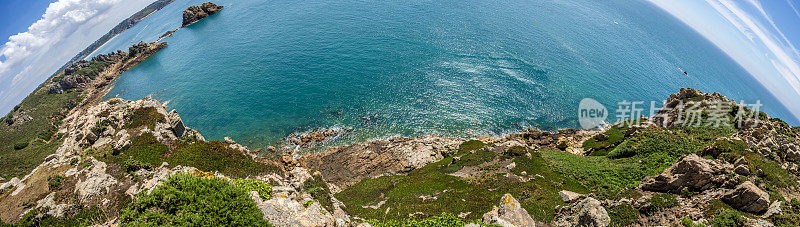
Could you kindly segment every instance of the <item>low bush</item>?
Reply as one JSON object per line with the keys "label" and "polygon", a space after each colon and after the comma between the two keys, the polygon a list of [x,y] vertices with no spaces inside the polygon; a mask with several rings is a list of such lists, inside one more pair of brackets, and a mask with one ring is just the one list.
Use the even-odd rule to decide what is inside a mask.
{"label": "low bush", "polygon": [[181,226],[268,226],[269,224],[263,219],[263,215],[246,191],[234,185],[223,179],[203,177],[185,174],[177,174],[172,176],[160,186],[156,188],[150,193],[139,193],[132,202],[122,209],[120,221],[126,225],[135,226],[153,226],[158,225]]}

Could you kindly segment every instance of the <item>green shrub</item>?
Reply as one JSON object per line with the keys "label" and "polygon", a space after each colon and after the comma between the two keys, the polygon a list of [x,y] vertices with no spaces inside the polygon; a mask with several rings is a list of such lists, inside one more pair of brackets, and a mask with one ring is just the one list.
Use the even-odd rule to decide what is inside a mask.
{"label": "green shrub", "polygon": [[529,152],[529,149],[521,146],[515,146],[508,148],[505,152],[505,154],[509,156],[514,157],[522,156]]}
{"label": "green shrub", "polygon": [[222,225],[239,226],[264,226],[268,225],[259,209],[246,191],[229,183],[226,179],[208,178],[184,174],[177,174],[172,176],[165,182],[150,193],[139,193],[132,202],[122,209],[120,220],[124,225],[137,226],[169,225],[174,226],[218,226]]}
{"label": "green shrub", "polygon": [[464,152],[468,152],[480,149],[486,146],[488,144],[483,143],[482,141],[476,140],[469,140],[459,145],[459,153]]}
{"label": "green shrub", "polygon": [[21,142],[14,144],[14,149],[16,150],[20,150],[26,148],[29,144],[29,142],[25,141],[27,142]]}
{"label": "green shrub", "polygon": [[49,190],[53,191],[58,190],[60,189],[62,185],[62,182],[65,178],[63,176],[59,175],[56,175],[48,177],[48,186]]}
{"label": "green shrub", "polygon": [[657,212],[661,210],[670,208],[675,207],[679,205],[678,201],[676,200],[676,196],[671,194],[658,194],[647,200],[644,202],[651,204],[642,208],[642,213],[652,213]]}
{"label": "green shrub", "polygon": [[442,213],[441,215],[419,220],[411,218],[405,220],[399,221],[388,221],[368,220],[367,222],[376,227],[460,227],[464,226],[468,223],[460,219],[454,215],[449,213]]}
{"label": "green shrub", "polygon": [[746,219],[737,211],[730,209],[726,209],[721,212],[714,217],[711,222],[711,226],[716,227],[737,227],[744,226]]}
{"label": "green shrub", "polygon": [[611,207],[608,211],[609,216],[611,219],[611,226],[629,226],[635,223],[638,218],[639,212],[630,205],[626,204]]}
{"label": "green shrub", "polygon": [[234,185],[241,188],[247,192],[255,191],[258,192],[261,199],[266,200],[270,199],[270,195],[272,192],[272,187],[267,183],[263,181],[254,179],[235,179],[231,181]]}
{"label": "green shrub", "polygon": [[312,178],[307,179],[304,183],[304,190],[312,196],[315,200],[319,201],[322,206],[329,211],[333,210],[333,205],[328,185],[324,182],[322,178],[319,174],[315,174]]}
{"label": "green shrub", "polygon": [[131,173],[135,172],[141,169],[146,169],[148,170],[152,168],[152,166],[148,164],[143,163],[137,160],[130,158],[132,159],[127,159],[122,165],[123,168],[126,172]]}

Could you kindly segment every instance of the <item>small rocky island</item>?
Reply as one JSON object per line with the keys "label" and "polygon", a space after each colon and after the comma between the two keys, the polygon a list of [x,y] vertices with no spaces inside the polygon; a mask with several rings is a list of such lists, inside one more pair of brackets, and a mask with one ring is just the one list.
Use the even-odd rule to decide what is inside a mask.
{"label": "small rocky island", "polygon": [[183,21],[181,27],[185,27],[202,19],[209,16],[214,14],[221,10],[223,7],[210,2],[206,2],[199,6],[191,6],[183,11]]}

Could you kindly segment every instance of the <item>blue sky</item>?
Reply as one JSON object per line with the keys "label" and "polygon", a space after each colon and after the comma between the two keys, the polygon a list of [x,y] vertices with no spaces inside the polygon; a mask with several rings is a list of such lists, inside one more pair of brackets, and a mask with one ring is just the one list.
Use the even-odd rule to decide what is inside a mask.
{"label": "blue sky", "polygon": [[[4,115],[69,59],[104,34],[119,22],[155,0],[0,0],[0,115]],[[715,44],[750,73],[780,100],[800,120],[800,40],[800,0],[647,0],[678,18]]]}
{"label": "blue sky", "polygon": [[653,3],[678,18],[708,39],[726,53],[759,81],[785,105],[800,120],[800,50],[800,0],[649,0]]}
{"label": "blue sky", "polygon": [[4,23],[0,23],[0,43],[6,43],[11,35],[13,35],[27,31],[27,28],[36,21],[41,18],[49,4],[56,0],[0,0],[0,21],[4,21]]}
{"label": "blue sky", "polygon": [[156,0],[0,0],[0,35],[5,36],[0,38],[0,115],[5,115],[16,105],[71,58],[110,30],[119,23]]}

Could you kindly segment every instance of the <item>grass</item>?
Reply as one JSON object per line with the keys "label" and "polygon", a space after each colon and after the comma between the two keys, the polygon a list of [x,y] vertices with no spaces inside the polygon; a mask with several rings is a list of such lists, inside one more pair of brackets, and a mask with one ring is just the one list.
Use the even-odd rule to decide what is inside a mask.
{"label": "grass", "polygon": [[590,150],[592,151],[590,155],[597,156],[603,156],[607,155],[609,151],[615,147],[624,140],[625,132],[626,128],[617,126],[618,127],[613,127],[604,132],[602,136],[596,136],[584,142],[583,146],[585,150]]}
{"label": "grass", "polygon": [[236,186],[223,179],[203,177],[185,174],[176,174],[149,193],[141,193],[137,195],[133,202],[121,210],[120,222],[127,226],[148,226],[159,225],[182,226],[216,226],[220,225],[243,226],[268,226],[269,224],[263,219],[263,215],[245,189]]}
{"label": "grass", "polygon": [[[546,160],[536,153],[532,158],[520,157],[515,158],[484,150],[479,150],[474,153],[467,152],[471,149],[466,149],[454,156],[459,156],[461,160],[457,161],[450,157],[411,172],[405,176],[385,176],[373,179],[365,179],[355,185],[348,188],[336,195],[346,206],[346,211],[350,214],[358,217],[386,222],[396,222],[405,220],[412,214],[423,212],[422,216],[414,218],[424,218],[443,213],[460,214],[468,213],[466,219],[479,219],[494,206],[499,205],[503,195],[509,193],[520,201],[521,205],[538,221],[551,221],[554,217],[554,209],[556,205],[565,205],[557,193],[563,189],[582,193],[588,191],[582,185],[551,170]],[[513,159],[517,166],[510,171],[514,173],[526,172],[529,176],[540,175],[527,182],[523,182],[500,175],[487,176],[481,183],[470,183],[469,179],[447,175],[455,169],[460,169],[466,166],[473,166],[497,159]],[[377,210],[366,206],[376,206],[383,201],[385,201]]]}
{"label": "grass", "polygon": [[[441,215],[429,217],[424,219],[418,219],[410,218],[402,220],[379,221],[374,219],[369,220],[365,221],[375,227],[461,227],[466,225],[470,223],[482,223],[478,220],[469,222],[465,221],[450,213],[442,213]],[[487,225],[480,225],[483,226],[489,226]]]}
{"label": "grass", "polygon": [[702,134],[693,134],[687,133],[693,130],[701,130],[688,128],[671,130],[648,128],[639,130],[639,132],[615,146],[606,156],[597,155],[589,156],[580,156],[558,151],[542,151],[542,156],[549,161],[556,171],[565,174],[587,186],[601,198],[607,198],[616,199],[622,197],[620,193],[638,185],[644,177],[657,175],[670,166],[681,157],[686,154],[695,153],[714,141],[710,137],[730,135],[734,132],[726,128],[712,129],[706,128]]}
{"label": "grass", "polygon": [[151,133],[145,133],[132,139],[132,146],[118,155],[108,152],[101,152],[95,156],[100,160],[118,164],[131,171],[154,166],[160,166],[164,161],[173,166],[191,166],[203,171],[216,171],[228,176],[239,178],[244,178],[251,175],[257,175],[263,173],[282,173],[280,167],[257,162],[240,151],[228,148],[227,144],[217,141],[204,142],[200,141],[180,141],[172,152],[167,146],[157,141]]}
{"label": "grass", "polygon": [[[53,153],[62,142],[62,138],[55,135],[57,126],[61,125],[61,121],[68,111],[80,102],[82,98],[79,91],[66,92],[62,94],[49,94],[46,88],[40,88],[30,95],[0,122],[0,177],[8,179],[14,177],[22,177],[43,162],[44,158]],[[28,115],[33,119],[20,124],[9,125],[7,121],[13,115]]]}

